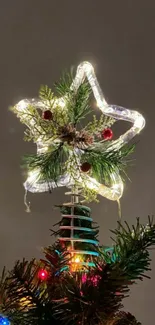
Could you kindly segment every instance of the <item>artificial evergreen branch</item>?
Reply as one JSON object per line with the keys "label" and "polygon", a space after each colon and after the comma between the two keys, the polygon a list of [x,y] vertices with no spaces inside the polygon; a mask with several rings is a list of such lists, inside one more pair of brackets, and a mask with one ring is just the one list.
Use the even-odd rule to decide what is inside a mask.
{"label": "artificial evergreen branch", "polygon": [[52,88],[50,88],[46,85],[41,85],[39,92],[39,95],[40,99],[48,105],[50,106],[48,107],[52,107],[52,104],[54,104],[54,95],[51,89]]}
{"label": "artificial evergreen branch", "polygon": [[112,257],[115,261],[114,265],[119,268],[128,279],[134,281],[132,280],[142,279],[143,276],[148,277],[144,273],[150,270],[150,262],[149,251],[148,251],[151,246],[155,245],[155,226],[152,220],[149,217],[149,222],[147,226],[144,226],[139,223],[139,219],[137,219],[137,223],[136,227],[130,228],[126,222],[126,227],[119,223],[119,229],[112,231],[116,236],[113,257]]}
{"label": "artificial evergreen branch", "polygon": [[59,144],[46,153],[42,153],[38,155],[33,155],[25,156],[24,159],[24,164],[28,166],[29,171],[34,171],[40,169],[39,178],[40,181],[46,181],[49,186],[49,190],[51,189],[50,186],[50,181],[52,180],[55,184],[56,185],[58,180],[60,177],[60,175],[64,173],[65,162],[66,160],[67,155],[67,151],[63,144]]}
{"label": "artificial evergreen branch", "polygon": [[[0,308],[3,315],[7,314],[13,325],[42,325],[54,323],[56,322],[53,315],[52,306],[53,305],[51,300],[49,300],[49,296],[47,293],[47,287],[46,283],[42,283],[37,277],[37,274],[42,264],[43,263],[33,260],[30,262],[23,260],[23,262],[18,261],[15,265],[12,271],[5,276],[1,282],[0,291],[3,285],[5,288],[5,296],[7,299],[3,299]],[[50,287],[52,295],[54,296],[56,289],[56,277],[50,283]],[[52,269],[50,272],[52,273]]]}
{"label": "artificial evergreen branch", "polygon": [[103,181],[108,184],[112,174],[117,172],[118,170],[123,173],[127,164],[127,160],[126,159],[129,155],[133,153],[135,146],[135,145],[128,146],[128,145],[122,147],[119,151],[114,149],[111,145],[112,144],[107,145],[107,142],[105,145],[105,149],[104,151],[104,146],[96,148],[94,147],[86,149],[81,157],[81,159],[84,163],[86,161],[91,164],[92,176],[99,181],[103,182]]}
{"label": "artificial evergreen branch", "polygon": [[105,116],[101,115],[101,116],[98,120],[94,114],[93,117],[93,118],[91,122],[88,122],[88,123],[85,128],[88,131],[92,133],[94,133],[98,135],[100,134],[98,133],[105,129],[110,128],[115,122],[115,120],[107,116]]}
{"label": "artificial evergreen branch", "polygon": [[141,325],[141,323],[137,321],[135,317],[129,313],[121,312],[117,314],[114,319],[107,324],[108,325]]}
{"label": "artificial evergreen branch", "polygon": [[46,266],[47,268],[52,270],[52,272],[51,276],[60,276],[64,270],[68,270],[69,257],[68,252],[65,248],[62,248],[62,246],[59,241],[57,242],[51,246],[44,248],[43,253],[44,251],[45,257],[47,259],[41,259],[41,263],[42,262],[44,267]]}
{"label": "artificial evergreen branch", "polygon": [[71,73],[66,72],[65,71],[58,82],[55,82],[54,86],[56,90],[57,96],[59,97],[63,97],[67,95],[71,92],[71,89],[70,88],[73,82],[74,76],[74,72],[72,68],[70,72]]}
{"label": "artificial evergreen branch", "polygon": [[[42,182],[46,181],[49,185],[51,180],[56,184],[60,178],[60,176],[64,174],[67,166],[67,171],[76,184],[78,183],[77,174],[77,168],[79,174],[83,180],[83,195],[89,200],[91,196],[96,196],[96,191],[94,194],[93,190],[88,192],[87,186],[85,186],[85,176],[82,172],[79,165],[77,155],[73,154],[71,156],[69,146],[64,145],[63,142],[54,146],[46,152],[44,153],[24,157],[24,164],[28,167],[29,171],[34,171],[40,168],[39,179]],[[92,148],[81,150],[81,164],[86,161],[91,164],[91,175],[99,181],[109,184],[111,175],[112,173],[116,173],[118,170],[123,173],[125,169],[127,162],[125,158],[133,152],[135,146],[125,146],[119,151],[112,149],[110,145],[108,147],[106,144],[106,150],[100,150],[100,148],[96,149]]]}
{"label": "artificial evergreen branch", "polygon": [[[119,229],[114,230],[115,237],[115,244],[109,253],[105,247],[99,249],[99,256],[95,261],[95,267],[86,269],[84,273],[70,272],[69,267],[69,256],[67,251],[58,242],[44,250],[45,255],[45,259],[38,262],[34,260],[30,262],[25,261],[16,263],[12,271],[7,274],[3,273],[0,283],[0,312],[7,316],[12,321],[11,325],[48,325],[52,324],[63,325],[121,325],[140,325],[132,315],[128,313],[120,312],[123,298],[129,294],[129,287],[134,281],[143,277],[150,267],[149,248],[155,244],[155,227],[153,220],[149,219],[148,225],[144,226],[140,224],[138,218],[136,227],[130,227],[126,222],[126,226],[119,224]],[[43,267],[47,269],[49,275],[47,281],[43,282],[39,280],[37,275],[38,270]],[[69,207],[61,207],[65,210]]]}
{"label": "artificial evergreen branch", "polygon": [[89,99],[91,91],[88,83],[83,83],[79,88],[76,93],[74,89],[72,90],[70,95],[68,95],[67,105],[66,105],[68,110],[69,118],[71,122],[75,126],[76,126],[78,122],[82,119],[86,117],[86,115],[90,113],[91,111],[91,109],[89,105]]}
{"label": "artificial evergreen branch", "polygon": [[63,75],[63,76],[60,80],[60,82],[55,83],[55,88],[59,96],[63,97],[64,96],[66,100],[65,110],[67,110],[69,118],[70,124],[71,122],[74,126],[89,113],[91,112],[91,109],[89,104],[90,100],[91,89],[89,84],[87,83],[89,82],[83,82],[80,86],[77,91],[74,88],[74,86],[71,86],[73,82],[73,73],[69,74],[67,73]]}

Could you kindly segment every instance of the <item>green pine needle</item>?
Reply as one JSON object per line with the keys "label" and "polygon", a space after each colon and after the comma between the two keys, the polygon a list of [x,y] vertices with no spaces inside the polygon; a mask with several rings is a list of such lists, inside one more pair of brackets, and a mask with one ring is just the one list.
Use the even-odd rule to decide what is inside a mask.
{"label": "green pine needle", "polygon": [[143,273],[150,271],[150,260],[148,248],[155,245],[155,226],[152,221],[149,217],[149,222],[147,226],[144,226],[139,223],[139,219],[137,219],[137,223],[136,227],[130,228],[126,222],[124,227],[120,222],[119,224],[119,228],[112,232],[117,237],[113,240],[115,242],[113,255],[111,260],[114,260],[114,267],[117,267],[122,270],[122,271],[127,278],[132,281],[139,279],[142,279],[142,277],[149,277]]}
{"label": "green pine needle", "polygon": [[103,179],[108,185],[111,178],[111,174],[119,171],[121,172],[125,172],[125,169],[127,162],[125,159],[126,158],[131,154],[133,153],[135,146],[136,145],[127,146],[127,145],[118,150],[114,149],[110,146],[105,149],[101,146],[97,149],[94,147],[92,150],[91,148],[86,150],[85,151],[81,158],[83,162],[87,162],[90,163],[92,172],[92,176],[98,180],[98,181],[103,182]]}
{"label": "green pine needle", "polygon": [[56,146],[50,151],[49,152],[36,155],[32,155],[26,156],[24,158],[24,163],[28,168],[29,171],[34,171],[39,168],[40,170],[40,176],[39,174],[40,181],[45,181],[49,184],[50,181],[57,183],[61,175],[63,175],[64,171],[65,164],[64,164],[67,158],[67,151],[65,147],[61,144],[56,147]]}
{"label": "green pine needle", "polygon": [[66,109],[68,113],[69,121],[75,126],[76,126],[78,122],[91,112],[91,109],[89,104],[90,100],[91,89],[89,83],[85,81],[79,87],[77,91],[73,88],[74,89],[70,88],[70,87],[73,81],[73,76],[68,74],[67,74],[63,76],[63,77],[60,81],[60,82],[55,84],[55,87],[57,91],[59,96],[65,96],[66,102]]}
{"label": "green pine needle", "polygon": [[62,77],[61,77],[59,82],[57,82],[54,84],[58,97],[63,97],[67,95],[67,94],[71,92],[70,87],[73,81],[74,77],[74,73],[73,68],[70,73],[67,72],[62,75]]}
{"label": "green pine needle", "polygon": [[[129,293],[129,287],[136,280],[144,277],[150,266],[149,248],[155,245],[155,225],[150,218],[147,226],[141,225],[138,218],[136,226],[131,227],[126,223],[123,225],[119,224],[119,228],[113,231],[116,237],[111,258],[103,246],[99,248],[100,257],[96,259],[96,267],[87,269],[85,275],[85,281],[82,280],[84,274],[80,272],[76,273],[71,273],[67,270],[63,268],[67,262],[67,252],[61,246],[59,242],[45,249],[45,259],[38,262],[35,259],[29,262],[24,260],[16,262],[14,268],[9,273],[3,272],[0,283],[0,313],[9,317],[12,325],[48,325],[53,324],[60,325],[76,325],[80,324],[87,325],[141,325],[131,314],[120,311],[122,307],[122,301]],[[37,274],[41,267],[48,269],[49,275],[48,280],[44,282],[39,281]],[[23,299],[26,299],[26,304],[22,303]],[[98,280],[94,285],[94,279]]]}
{"label": "green pine needle", "polygon": [[41,85],[40,89],[39,94],[40,99],[44,101],[43,102],[49,101],[50,102],[54,99],[54,95],[51,89],[46,85]]}

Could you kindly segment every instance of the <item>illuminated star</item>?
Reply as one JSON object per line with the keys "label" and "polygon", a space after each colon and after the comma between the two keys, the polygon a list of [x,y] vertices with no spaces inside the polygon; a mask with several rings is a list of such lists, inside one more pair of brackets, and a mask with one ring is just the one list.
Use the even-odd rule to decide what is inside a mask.
{"label": "illuminated star", "polygon": [[[141,114],[136,111],[124,108],[119,106],[113,105],[108,105],[105,99],[96,77],[94,70],[92,66],[89,62],[83,62],[78,66],[76,75],[74,80],[71,86],[71,89],[77,90],[86,77],[90,85],[93,93],[96,100],[97,105],[103,114],[113,118],[117,120],[123,120],[132,123],[132,125],[130,129],[119,137],[117,140],[111,142],[113,147],[114,147],[118,150],[123,146],[129,142],[132,138],[142,130],[145,125],[145,120]],[[93,177],[92,179],[89,175],[85,175],[85,185],[90,189],[94,189],[99,194],[111,200],[119,200],[123,193],[123,183],[121,178],[119,172],[111,174],[111,187],[106,186],[97,182]],[[36,171],[30,172],[28,178],[24,184],[25,189],[31,192],[43,192],[48,191],[50,186],[51,188],[56,186],[52,179],[48,184],[45,182],[40,182],[39,179],[40,170],[38,168]],[[19,115],[24,112],[28,112],[30,104],[37,108],[46,108],[46,105],[40,101],[32,99],[27,101],[27,99],[19,102],[16,106]],[[60,178],[57,184],[57,186],[69,186],[73,184],[70,175],[66,174]],[[42,140],[38,138],[36,142],[37,146],[37,153],[42,153],[47,151],[47,145]],[[56,104],[60,106],[65,109],[65,96],[62,98],[58,98]],[[35,124],[35,120],[31,117],[31,129]],[[79,175],[78,181],[81,182],[80,186],[83,187],[82,180]],[[30,127],[30,122],[27,126]]]}

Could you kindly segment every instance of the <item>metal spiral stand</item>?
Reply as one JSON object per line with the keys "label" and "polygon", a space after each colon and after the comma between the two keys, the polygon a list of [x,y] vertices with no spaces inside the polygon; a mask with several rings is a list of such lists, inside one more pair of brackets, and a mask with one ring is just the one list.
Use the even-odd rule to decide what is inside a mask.
{"label": "metal spiral stand", "polygon": [[59,240],[66,248],[68,250],[71,257],[71,264],[75,269],[77,268],[81,269],[87,267],[95,266],[94,260],[99,254],[97,250],[99,243],[97,239],[98,230],[98,226],[93,228],[93,220],[91,217],[91,209],[81,203],[84,201],[80,201],[80,191],[72,186],[71,192],[64,193],[67,195],[71,195],[71,202],[63,204],[61,208],[62,216],[59,228]]}

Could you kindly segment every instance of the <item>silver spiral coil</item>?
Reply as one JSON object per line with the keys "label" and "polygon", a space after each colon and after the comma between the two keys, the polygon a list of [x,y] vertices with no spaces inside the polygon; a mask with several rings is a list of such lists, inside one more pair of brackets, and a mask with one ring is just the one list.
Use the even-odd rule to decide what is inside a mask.
{"label": "silver spiral coil", "polygon": [[91,209],[81,203],[85,201],[80,201],[81,193],[79,189],[72,187],[71,191],[64,194],[71,196],[71,201],[62,205],[62,217],[59,228],[59,241],[64,244],[68,251],[71,257],[71,264],[75,264],[75,266],[83,267],[85,266],[89,267],[95,265],[93,261],[99,254],[97,250],[99,243],[96,237],[98,231],[98,227],[92,227],[93,221],[91,214]]}

